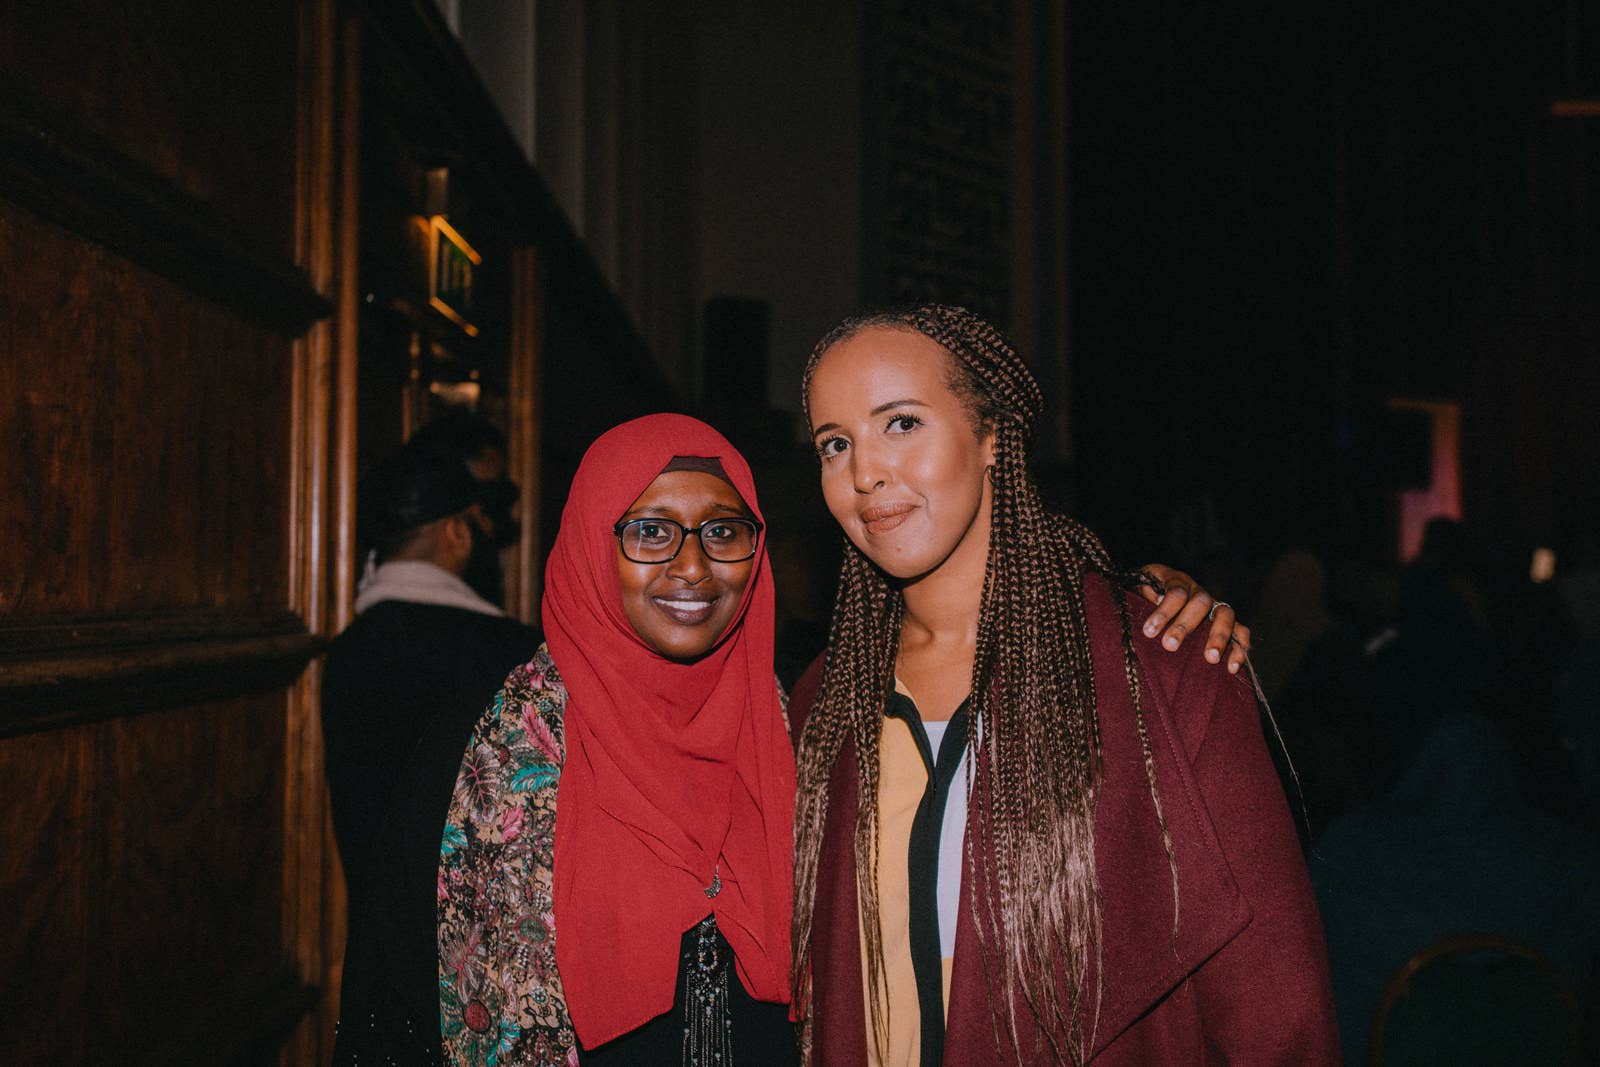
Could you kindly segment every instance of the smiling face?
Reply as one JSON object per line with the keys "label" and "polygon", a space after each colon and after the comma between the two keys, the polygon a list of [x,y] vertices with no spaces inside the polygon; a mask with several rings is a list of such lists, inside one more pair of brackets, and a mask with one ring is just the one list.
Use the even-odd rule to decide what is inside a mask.
{"label": "smiling face", "polygon": [[[617,562],[624,612],[634,631],[649,647],[667,658],[693,660],[714,648],[735,616],[758,557],[735,563],[714,562],[705,557],[700,537],[689,536],[674,559],[665,563],[639,563],[629,560],[618,545]],[[692,530],[720,519],[753,517],[738,493],[729,483],[707,472],[680,470],[658,475],[619,520],[656,518],[670,520]]]}
{"label": "smiling face", "polygon": [[994,434],[980,431],[966,406],[950,386],[951,356],[943,347],[914,330],[870,326],[827,349],[811,377],[809,403],[825,501],[853,544],[886,573],[905,581],[920,578],[956,562],[982,571],[988,550],[991,492],[984,470],[994,462]]}

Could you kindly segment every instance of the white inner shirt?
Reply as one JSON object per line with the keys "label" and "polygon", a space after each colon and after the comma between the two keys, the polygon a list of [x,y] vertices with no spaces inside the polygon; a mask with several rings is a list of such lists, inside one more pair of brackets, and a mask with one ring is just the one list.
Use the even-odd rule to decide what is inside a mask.
{"label": "white inner shirt", "polygon": [[[955,942],[963,861],[964,831],[967,819],[966,767],[967,753],[963,752],[950,783],[942,820],[939,844],[939,859],[936,889],[941,954],[944,959],[953,959]],[[928,738],[933,762],[937,765],[940,748],[948,726],[948,721],[923,721],[923,726]]]}

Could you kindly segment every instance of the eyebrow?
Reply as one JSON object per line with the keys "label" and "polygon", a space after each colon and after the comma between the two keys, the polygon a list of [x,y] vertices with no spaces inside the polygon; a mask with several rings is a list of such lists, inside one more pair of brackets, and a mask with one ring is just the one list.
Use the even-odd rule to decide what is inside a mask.
{"label": "eyebrow", "polygon": [[[624,514],[624,519],[647,516],[671,518],[675,509],[669,506],[655,505],[636,509],[631,509]],[[714,512],[721,512],[733,517],[744,518],[751,517],[746,509],[719,502],[713,502],[707,509]]]}
{"label": "eyebrow", "polygon": [[[929,404],[913,398],[906,398],[886,402],[875,407],[869,412],[869,416],[876,416],[897,408],[912,407],[927,408]],[[828,423],[816,427],[813,431],[813,438],[825,432],[836,430],[842,428],[836,423]]]}

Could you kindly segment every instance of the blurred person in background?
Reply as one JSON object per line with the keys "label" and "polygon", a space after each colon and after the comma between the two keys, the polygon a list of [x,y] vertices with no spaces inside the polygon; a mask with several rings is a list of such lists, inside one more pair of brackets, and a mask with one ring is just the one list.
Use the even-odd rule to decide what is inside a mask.
{"label": "blurred person in background", "polygon": [[322,721],[334,828],[349,890],[348,928],[335,1063],[436,1063],[439,1057],[434,898],[438,847],[457,767],[474,722],[509,671],[539,647],[539,632],[505,614],[467,580],[470,575],[498,574],[495,528],[485,512],[482,486],[456,452],[413,441],[377,464],[358,487],[358,527],[375,560],[356,599],[356,619],[330,646],[322,680]]}

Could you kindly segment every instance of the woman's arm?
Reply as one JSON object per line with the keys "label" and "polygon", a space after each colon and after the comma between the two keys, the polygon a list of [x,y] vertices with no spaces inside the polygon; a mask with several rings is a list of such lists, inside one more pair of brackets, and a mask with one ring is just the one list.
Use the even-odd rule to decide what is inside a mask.
{"label": "woman's arm", "polygon": [[545,1057],[572,1050],[575,1039],[565,1008],[555,961],[554,921],[551,898],[555,795],[564,754],[560,729],[565,695],[542,649],[534,661],[514,671],[479,722],[463,758],[443,834],[438,884],[440,1008],[445,1063],[456,1065],[495,1063],[508,1067],[545,1061]]}

